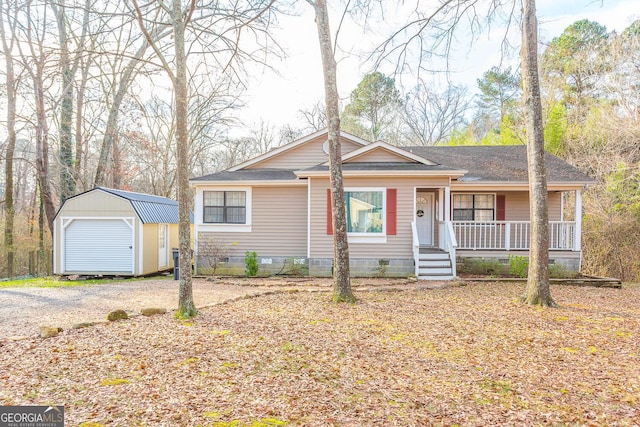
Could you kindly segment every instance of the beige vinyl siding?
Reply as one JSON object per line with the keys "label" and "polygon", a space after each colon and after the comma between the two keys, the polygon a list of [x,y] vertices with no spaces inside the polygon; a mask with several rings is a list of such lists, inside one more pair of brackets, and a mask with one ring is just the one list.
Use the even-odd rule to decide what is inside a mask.
{"label": "beige vinyl siding", "polygon": [[[505,219],[508,221],[530,221],[529,202],[529,192],[499,192],[497,194],[505,194]],[[559,221],[562,219],[561,214],[561,201],[562,193],[550,192],[548,198],[548,203],[549,221]]]}
{"label": "beige vinyl siding", "polygon": [[[284,169],[301,169],[317,165],[328,161],[328,156],[323,150],[323,145],[327,140],[326,134],[297,146],[280,154],[247,167],[247,169],[265,168]],[[343,155],[361,147],[360,145],[345,139],[341,137],[341,149]]]}
{"label": "beige vinyl siding", "polygon": [[405,162],[416,163],[415,161],[407,159],[406,157],[403,157],[389,151],[381,148],[377,148],[354,158],[348,160],[344,163],[374,162]]}
{"label": "beige vinyl siding", "polygon": [[307,251],[307,187],[253,187],[252,194],[251,232],[206,232],[200,231],[198,236],[199,244],[214,240],[221,242],[229,248],[228,256],[244,256],[246,251],[256,251],[259,256],[293,256],[306,257]]}
{"label": "beige vinyl siding", "polygon": [[[410,259],[413,257],[411,223],[414,219],[414,192],[416,187],[425,188],[440,187],[448,184],[448,178],[351,178],[345,177],[344,182],[344,187],[393,188],[397,190],[397,235],[388,235],[386,243],[349,243],[350,258]],[[327,190],[329,183],[328,178],[311,178],[311,258],[333,258],[333,235],[326,235],[327,205]]]}
{"label": "beige vinyl siding", "polygon": [[[499,192],[485,192],[479,191],[452,192],[451,194],[493,194],[505,196],[505,221],[530,221],[529,202],[529,193],[525,191]],[[562,193],[550,192],[548,201],[549,217],[549,221],[561,221],[561,203]]]}

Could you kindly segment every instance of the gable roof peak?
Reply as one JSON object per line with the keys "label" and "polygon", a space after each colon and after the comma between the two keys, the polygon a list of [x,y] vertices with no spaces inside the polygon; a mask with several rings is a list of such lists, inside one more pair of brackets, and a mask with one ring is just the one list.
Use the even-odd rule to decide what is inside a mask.
{"label": "gable roof peak", "polygon": [[347,162],[354,159],[376,150],[383,150],[389,152],[398,157],[413,162],[429,165],[436,165],[440,164],[418,154],[394,145],[392,145],[382,140],[374,142],[350,152],[342,156],[342,161]]}
{"label": "gable roof peak", "polygon": [[[324,135],[328,135],[328,128],[324,128],[281,146],[274,148],[274,149],[227,169],[227,171],[237,171],[243,169],[279,155],[294,148],[316,139]],[[340,137],[348,140],[358,145],[363,146],[369,145],[370,142],[342,130],[340,132]]]}

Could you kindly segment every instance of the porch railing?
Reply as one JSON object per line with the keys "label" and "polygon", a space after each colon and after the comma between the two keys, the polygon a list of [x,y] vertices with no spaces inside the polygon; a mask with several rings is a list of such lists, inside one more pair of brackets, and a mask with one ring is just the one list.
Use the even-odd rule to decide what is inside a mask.
{"label": "porch railing", "polygon": [[[481,222],[451,221],[458,244],[458,249],[485,250],[528,250],[530,238],[530,221],[503,221]],[[580,250],[575,248],[576,244],[576,226],[574,221],[549,221],[550,245],[550,250]]]}
{"label": "porch railing", "polygon": [[[458,245],[454,229],[451,222],[437,221],[438,227],[439,243],[438,248],[448,253],[451,264],[452,275],[456,277],[456,249]],[[420,246],[419,237],[415,221],[411,222],[412,236],[412,246],[415,265],[415,273],[416,277],[419,277],[420,252]]]}
{"label": "porch railing", "polygon": [[440,242],[440,249],[444,250],[444,251],[449,253],[449,257],[451,262],[452,270],[452,274],[454,277],[457,275],[456,268],[456,249],[459,247],[456,235],[451,221],[439,221],[439,235],[442,236],[439,240]]}
{"label": "porch railing", "polygon": [[419,254],[420,244],[415,221],[411,222],[412,234],[412,247],[414,260],[415,270],[415,276],[418,277],[419,275]]}

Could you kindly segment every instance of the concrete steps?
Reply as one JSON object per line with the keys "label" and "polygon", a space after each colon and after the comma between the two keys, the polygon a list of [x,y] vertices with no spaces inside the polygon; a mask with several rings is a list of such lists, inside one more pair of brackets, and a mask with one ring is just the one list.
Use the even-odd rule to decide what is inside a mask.
{"label": "concrete steps", "polygon": [[418,280],[449,280],[453,278],[453,271],[450,258],[448,253],[440,250],[429,248],[421,248],[418,260]]}

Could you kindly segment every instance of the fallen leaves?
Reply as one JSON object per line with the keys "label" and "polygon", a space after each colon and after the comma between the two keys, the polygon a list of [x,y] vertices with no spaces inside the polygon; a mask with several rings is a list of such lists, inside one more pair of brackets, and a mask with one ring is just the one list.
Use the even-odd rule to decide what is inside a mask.
{"label": "fallen leaves", "polygon": [[552,424],[607,425],[638,425],[640,392],[640,287],[614,289],[551,287],[560,308],[540,310],[513,302],[522,292],[520,285],[491,283],[437,290],[418,290],[392,293],[358,292],[359,301],[353,305],[332,305],[326,293],[289,293],[252,298],[201,310],[200,317],[184,322],[168,316],[140,317],[124,321],[64,332],[52,339],[5,342],[0,357],[0,404],[64,404],[67,425],[132,425],[255,426],[292,425],[332,426],[357,425],[527,425]]}

